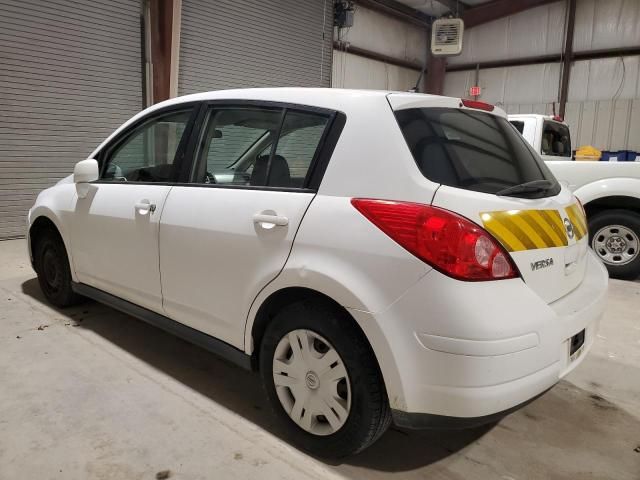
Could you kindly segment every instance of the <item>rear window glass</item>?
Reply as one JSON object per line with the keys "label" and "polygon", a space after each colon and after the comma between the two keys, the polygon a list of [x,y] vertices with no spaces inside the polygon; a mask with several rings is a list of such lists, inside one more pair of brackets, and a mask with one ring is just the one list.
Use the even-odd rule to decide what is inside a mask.
{"label": "rear window glass", "polygon": [[537,155],[506,119],[486,113],[469,110],[445,108],[413,108],[394,112],[406,141],[417,164],[423,175],[431,181],[454,187],[488,193],[495,193],[515,185],[540,180],[551,180],[555,186],[543,192],[526,192],[518,196],[532,197],[551,196],[557,194],[560,188],[553,176]]}
{"label": "rear window glass", "polygon": [[543,130],[541,146],[542,155],[568,157],[572,157],[569,127],[565,125],[557,122],[545,121],[543,125]]}
{"label": "rear window glass", "polygon": [[524,121],[510,121],[511,124],[517,129],[520,134],[523,134],[524,130]]}

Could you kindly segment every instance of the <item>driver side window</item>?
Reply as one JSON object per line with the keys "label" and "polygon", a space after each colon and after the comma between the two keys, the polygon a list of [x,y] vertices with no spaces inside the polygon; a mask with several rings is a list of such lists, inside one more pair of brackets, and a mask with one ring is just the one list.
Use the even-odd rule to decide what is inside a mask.
{"label": "driver side window", "polygon": [[172,112],[149,120],[136,128],[127,138],[108,153],[105,160],[106,164],[102,171],[101,181],[137,182],[168,182],[174,179],[176,174],[174,160],[188,122],[191,116],[192,108],[187,110]]}

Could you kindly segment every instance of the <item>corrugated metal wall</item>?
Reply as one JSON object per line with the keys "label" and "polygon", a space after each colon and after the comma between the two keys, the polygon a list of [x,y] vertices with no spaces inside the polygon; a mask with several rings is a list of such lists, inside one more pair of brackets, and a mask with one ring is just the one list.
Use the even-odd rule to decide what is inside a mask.
{"label": "corrugated metal wall", "polygon": [[[422,65],[426,57],[427,35],[425,29],[356,5],[354,27],[335,32],[334,36],[343,42],[381,54]],[[406,68],[348,53],[342,50],[334,50],[332,86],[340,88],[384,89],[405,91],[415,87],[420,73],[417,69]]]}
{"label": "corrugated metal wall", "polygon": [[248,87],[287,86],[313,87],[331,86],[333,0],[306,0],[303,6],[295,0],[266,0],[259,2],[247,0],[182,0],[182,9],[179,80],[178,85],[179,95],[219,89]]}
{"label": "corrugated metal wall", "polygon": [[[603,150],[617,150],[626,149],[640,151],[640,56],[625,57],[575,62],[571,72],[566,117],[571,129],[574,147],[589,144]],[[465,33],[463,53],[448,60],[451,65],[561,53],[565,17],[565,2],[556,2],[470,29]],[[560,78],[560,65],[556,63],[480,70],[479,83],[482,88],[482,100],[500,105],[509,113],[553,113],[553,101],[558,102]],[[577,0],[574,51],[584,51],[640,45],[640,0]],[[445,95],[468,96],[469,89],[475,82],[475,71],[447,73],[445,80]]]}
{"label": "corrugated metal wall", "polygon": [[333,50],[333,65],[332,86],[339,88],[376,89],[406,91],[415,87],[419,75],[418,71],[355,55],[339,50]]}
{"label": "corrugated metal wall", "polygon": [[0,239],[25,235],[26,214],[38,192],[71,173],[76,162],[83,159],[114,129],[142,107],[140,5],[138,1],[111,1],[103,3],[90,0],[77,0],[72,3],[64,0],[0,0]]}

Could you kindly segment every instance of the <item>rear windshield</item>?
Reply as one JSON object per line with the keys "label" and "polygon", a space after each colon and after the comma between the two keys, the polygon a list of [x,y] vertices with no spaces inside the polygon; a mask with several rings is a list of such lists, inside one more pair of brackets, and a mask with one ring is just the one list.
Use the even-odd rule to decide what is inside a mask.
{"label": "rear windshield", "polygon": [[550,180],[554,185],[544,191],[524,192],[516,196],[535,198],[557,195],[561,187],[539,157],[518,132],[506,119],[486,113],[469,110],[445,108],[416,108],[396,111],[395,115],[407,143],[418,166],[425,177],[434,182],[458,188],[488,193],[496,193],[509,187],[539,180]]}
{"label": "rear windshield", "polygon": [[543,130],[541,146],[542,155],[568,157],[572,157],[569,127],[565,125],[557,122],[545,121],[543,125]]}
{"label": "rear windshield", "polygon": [[523,134],[524,130],[524,121],[510,121],[511,124],[517,129],[520,134]]}

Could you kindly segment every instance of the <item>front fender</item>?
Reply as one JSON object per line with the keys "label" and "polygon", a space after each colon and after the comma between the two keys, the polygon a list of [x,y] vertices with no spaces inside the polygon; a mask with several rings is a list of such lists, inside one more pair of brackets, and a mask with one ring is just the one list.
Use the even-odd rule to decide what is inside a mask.
{"label": "front fender", "polygon": [[616,177],[604,179],[589,183],[578,188],[573,192],[584,205],[596,200],[607,197],[620,196],[632,197],[640,200],[640,179],[632,178]]}
{"label": "front fender", "polygon": [[73,255],[69,233],[67,213],[75,194],[75,184],[62,183],[43,191],[39,194],[34,205],[28,212],[28,223],[27,242],[29,255],[33,263],[33,256],[30,231],[37,219],[44,217],[51,221],[58,231],[63,241],[70,264],[70,268],[73,281],[77,281],[73,259]]}

